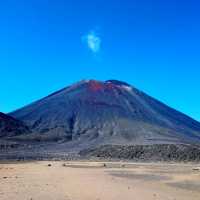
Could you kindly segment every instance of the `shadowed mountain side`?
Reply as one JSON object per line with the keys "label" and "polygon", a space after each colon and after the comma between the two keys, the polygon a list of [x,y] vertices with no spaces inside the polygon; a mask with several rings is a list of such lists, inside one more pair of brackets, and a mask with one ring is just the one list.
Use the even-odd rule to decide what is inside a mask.
{"label": "shadowed mountain side", "polygon": [[2,138],[6,138],[14,136],[17,136],[23,134],[23,135],[28,133],[30,132],[27,126],[24,125],[24,123],[18,120],[14,119],[14,118],[0,112],[0,139]]}

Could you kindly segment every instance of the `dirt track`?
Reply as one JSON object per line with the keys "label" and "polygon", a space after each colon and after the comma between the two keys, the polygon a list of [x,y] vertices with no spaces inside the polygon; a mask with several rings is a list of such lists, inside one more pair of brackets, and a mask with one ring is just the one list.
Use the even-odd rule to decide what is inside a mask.
{"label": "dirt track", "polygon": [[0,164],[0,200],[84,200],[160,200],[200,200],[200,165],[190,164],[146,164],[110,163],[88,162],[48,162],[43,162],[12,163],[8,164],[4,163]]}

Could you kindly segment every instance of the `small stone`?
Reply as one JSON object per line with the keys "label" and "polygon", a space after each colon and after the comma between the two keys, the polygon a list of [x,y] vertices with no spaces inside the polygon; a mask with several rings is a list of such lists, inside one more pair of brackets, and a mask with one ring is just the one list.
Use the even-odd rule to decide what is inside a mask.
{"label": "small stone", "polygon": [[200,171],[200,168],[194,168],[191,170],[196,171]]}

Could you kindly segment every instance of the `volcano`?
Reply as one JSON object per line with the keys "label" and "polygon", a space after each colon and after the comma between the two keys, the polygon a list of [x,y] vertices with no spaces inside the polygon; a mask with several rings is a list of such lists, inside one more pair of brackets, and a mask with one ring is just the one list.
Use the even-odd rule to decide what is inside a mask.
{"label": "volcano", "polygon": [[124,82],[113,80],[104,81],[88,80],[84,80],[67,87],[52,94],[42,99],[13,112],[10,115],[26,124],[32,130],[32,134],[23,134],[17,139],[31,140],[50,141],[58,141],[69,144],[73,144],[77,147],[86,148],[93,146],[112,144],[123,145],[141,145],[164,144],[200,144],[200,123],[176,110],[171,108],[132,86]]}

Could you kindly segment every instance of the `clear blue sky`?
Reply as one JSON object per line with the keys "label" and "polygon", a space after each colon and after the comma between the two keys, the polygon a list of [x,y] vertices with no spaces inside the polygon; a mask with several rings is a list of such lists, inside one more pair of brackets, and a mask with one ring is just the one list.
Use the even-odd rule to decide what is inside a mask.
{"label": "clear blue sky", "polygon": [[200,5],[199,1],[187,0],[169,0],[165,1],[161,0],[74,0],[7,0],[0,2],[0,111],[9,112],[40,98],[81,79],[86,79],[90,78],[103,80],[110,79],[117,79],[125,81],[144,91],[152,96],[200,121]]}

